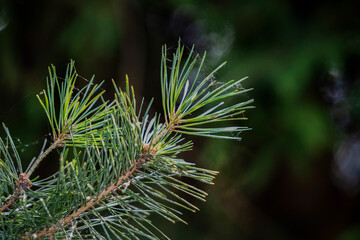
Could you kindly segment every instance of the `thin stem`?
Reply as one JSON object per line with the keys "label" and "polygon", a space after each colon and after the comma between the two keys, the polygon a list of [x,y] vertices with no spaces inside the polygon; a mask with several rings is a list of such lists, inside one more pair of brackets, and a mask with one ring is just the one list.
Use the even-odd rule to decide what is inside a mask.
{"label": "thin stem", "polygon": [[63,144],[64,139],[65,138],[61,137],[54,142],[50,145],[50,147],[45,150],[36,160],[32,165],[30,169],[26,173],[27,177],[30,177],[35,170],[43,159],[52,151]]}
{"label": "thin stem", "polygon": [[103,200],[106,196],[111,195],[111,193],[122,185],[126,180],[127,182],[137,169],[138,170],[139,166],[149,160],[149,158],[143,157],[134,162],[133,166],[126,171],[118,180],[117,182],[112,184],[104,190],[98,195],[93,198],[89,201],[83,206],[76,210],[75,210],[70,214],[61,219],[54,225],[48,228],[44,228],[43,230],[34,233],[30,235],[25,235],[20,238],[22,239],[36,239],[41,238],[47,236],[54,236],[55,232],[70,224],[72,220],[78,218],[82,214],[86,212],[90,209],[96,204]]}

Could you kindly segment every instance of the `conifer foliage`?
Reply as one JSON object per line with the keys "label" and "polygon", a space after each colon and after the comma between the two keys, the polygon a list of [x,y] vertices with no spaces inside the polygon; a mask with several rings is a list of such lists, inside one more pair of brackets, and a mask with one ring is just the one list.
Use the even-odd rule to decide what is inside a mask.
{"label": "conifer foliage", "polygon": [[[167,238],[165,234],[149,220],[148,215],[157,214],[172,222],[185,221],[180,217],[182,209],[193,211],[199,210],[184,195],[189,195],[197,199],[204,200],[207,193],[188,183],[190,179],[211,184],[217,172],[197,167],[192,163],[179,158],[179,153],[192,150],[192,142],[185,139],[187,135],[240,140],[239,133],[249,129],[239,125],[240,120],[245,120],[244,112],[251,107],[252,100],[231,104],[229,100],[250,90],[238,87],[244,79],[226,82],[222,84],[214,84],[213,75],[225,64],[222,64],[204,78],[202,69],[206,54],[200,56],[191,52],[184,58],[184,48],[179,44],[169,66],[166,45],[162,50],[161,73],[161,82],[163,113],[150,116],[149,112],[152,101],[146,107],[143,101],[138,103],[126,77],[126,89],[120,89],[114,82],[115,100],[105,101],[101,84],[97,85],[91,80],[81,89],[76,88],[77,74],[72,60],[68,66],[64,79],[58,78],[55,67],[50,67],[47,88],[37,96],[47,117],[53,138],[50,144],[44,143],[44,147],[39,156],[32,161],[25,171],[13,140],[7,127],[3,125],[6,136],[0,139],[0,235],[1,239],[150,239]],[[56,148],[59,153],[60,166],[57,173],[45,179],[32,176],[39,164],[46,164],[48,154]]]}

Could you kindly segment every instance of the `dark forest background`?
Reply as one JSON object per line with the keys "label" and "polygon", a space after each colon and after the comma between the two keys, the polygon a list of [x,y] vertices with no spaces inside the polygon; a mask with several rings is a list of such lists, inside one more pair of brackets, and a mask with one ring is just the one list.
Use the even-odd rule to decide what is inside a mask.
{"label": "dark forest background", "polygon": [[[346,240],[360,239],[360,14],[360,1],[294,1],[286,0],[264,1],[200,1],[190,0],[170,1],[128,0],[36,1],[15,0],[0,2],[0,120],[9,127],[25,162],[29,162],[41,150],[43,139],[49,137],[46,117],[35,97],[45,86],[48,65],[55,64],[61,77],[67,64],[73,58],[76,62],[77,71],[83,78],[79,84],[95,74],[97,81],[106,80],[103,88],[108,90],[109,98],[113,97],[111,79],[122,85],[127,73],[139,99],[155,97],[154,111],[161,111],[160,86],[160,69],[161,47],[164,43],[171,49],[176,49],[179,36],[188,51],[194,43],[196,52],[201,53],[206,49],[208,54],[204,72],[227,60],[229,64],[216,75],[217,82],[249,76],[243,86],[255,89],[242,99],[254,98],[256,109],[246,112],[249,119],[245,124],[254,129],[243,134],[243,141],[239,142],[194,138],[195,150],[183,156],[203,167],[221,171],[213,186],[205,186],[209,195],[206,203],[194,201],[202,210],[197,213],[185,213],[184,218],[190,225],[168,223],[162,219],[154,218],[158,226],[173,239],[328,239]],[[37,174],[44,177],[57,170],[56,153],[43,164]]]}

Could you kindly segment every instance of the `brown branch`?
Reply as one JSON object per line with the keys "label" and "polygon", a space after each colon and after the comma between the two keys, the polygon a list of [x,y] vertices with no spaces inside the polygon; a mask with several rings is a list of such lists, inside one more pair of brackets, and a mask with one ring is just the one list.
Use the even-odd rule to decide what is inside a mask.
{"label": "brown branch", "polygon": [[50,147],[45,150],[36,160],[32,165],[30,169],[26,173],[26,174],[29,178],[35,170],[43,159],[51,152],[55,149],[63,144],[65,138],[63,137],[58,137],[50,146]]}
{"label": "brown branch", "polygon": [[21,190],[20,188],[16,188],[13,194],[7,202],[1,206],[0,211],[1,212],[5,211],[8,207],[12,205],[17,198],[19,197]]}
{"label": "brown branch", "polygon": [[126,181],[128,181],[133,174],[138,170],[139,166],[150,159],[146,157],[142,157],[133,163],[132,167],[127,170],[118,180],[117,182],[110,185],[98,195],[90,200],[85,205],[74,211],[70,214],[61,219],[54,225],[48,228],[44,228],[42,231],[36,232],[32,234],[28,234],[21,237],[23,239],[34,239],[41,238],[47,236],[54,236],[55,232],[70,224],[72,220],[78,218],[82,214],[86,212],[90,209],[96,204],[103,200],[107,196],[109,195],[121,185]]}

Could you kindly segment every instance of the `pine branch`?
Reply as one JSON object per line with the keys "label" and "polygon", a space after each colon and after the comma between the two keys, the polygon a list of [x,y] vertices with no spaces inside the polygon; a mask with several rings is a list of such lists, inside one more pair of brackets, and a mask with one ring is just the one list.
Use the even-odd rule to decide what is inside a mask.
{"label": "pine branch", "polygon": [[[90,133],[94,134],[100,131],[104,123],[103,118],[107,113],[111,111],[111,107],[104,102],[100,106],[94,107],[95,103],[100,99],[104,91],[94,95],[101,85],[95,85],[91,90],[93,78],[87,86],[82,89],[75,95],[74,90],[77,77],[73,60],[68,66],[65,81],[60,85],[56,73],[55,67],[49,68],[49,73],[50,79],[47,79],[48,83],[47,91],[43,91],[44,100],[37,96],[49,120],[52,129],[54,142],[34,161],[30,163],[29,170],[19,175],[23,179],[19,181],[26,181],[27,187],[19,188],[18,186],[14,191],[13,195],[9,196],[9,200],[0,208],[0,213],[7,209],[18,198],[21,191],[26,190],[31,187],[29,179],[35,170],[50,152],[66,143],[70,145],[80,145],[84,144],[84,136]],[[55,88],[58,88],[59,99],[60,103],[60,113],[56,112]]]}
{"label": "pine branch", "polygon": [[[49,121],[53,139],[53,143],[29,164],[27,171],[23,172],[20,157],[6,127],[7,138],[5,142],[0,138],[0,191],[6,199],[1,198],[0,237],[8,239],[114,239],[137,239],[141,237],[158,240],[158,234],[167,238],[147,217],[152,214],[157,214],[172,222],[186,222],[180,217],[182,209],[197,211],[197,207],[182,195],[188,195],[200,200],[205,200],[207,193],[188,183],[186,179],[193,179],[204,183],[211,184],[217,172],[200,168],[179,158],[178,154],[192,149],[192,142],[185,139],[184,134],[239,140],[238,134],[249,128],[235,125],[241,120],[245,120],[244,114],[252,100],[233,104],[224,101],[250,91],[240,88],[242,80],[226,82],[219,87],[213,84],[212,77],[221,65],[203,79],[201,69],[206,57],[193,56],[193,49],[184,63],[182,60],[184,48],[180,45],[173,57],[171,71],[167,72],[166,59],[167,49],[163,48],[161,71],[162,100],[165,122],[162,123],[160,114],[156,113],[153,117],[149,116],[152,100],[145,110],[144,101],[137,105],[134,92],[126,76],[126,86],[124,91],[114,84],[116,98],[112,101],[104,101],[102,97],[104,91],[100,90],[100,85],[93,84],[93,79],[83,88],[77,91],[75,85],[77,76],[73,61],[69,64],[64,81],[58,81],[54,65],[50,70],[47,89],[37,96]],[[34,171],[50,152],[57,148],[61,150],[59,171],[46,179],[29,179]]]}

